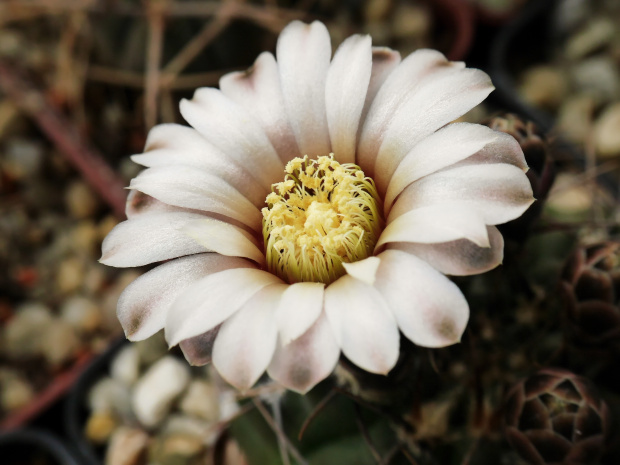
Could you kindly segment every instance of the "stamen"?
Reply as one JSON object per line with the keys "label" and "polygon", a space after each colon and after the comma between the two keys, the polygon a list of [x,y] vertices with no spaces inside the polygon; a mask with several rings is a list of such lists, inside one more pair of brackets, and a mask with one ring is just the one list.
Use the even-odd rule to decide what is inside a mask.
{"label": "stamen", "polygon": [[320,282],[328,284],[346,273],[342,263],[351,263],[368,257],[372,252],[383,227],[383,222],[379,198],[373,180],[365,175],[357,165],[338,163],[331,154],[311,161],[307,156],[293,159],[286,165],[284,181],[272,185],[272,192],[266,198],[267,207],[263,209],[263,232],[267,265],[270,271],[289,283],[300,282]]}

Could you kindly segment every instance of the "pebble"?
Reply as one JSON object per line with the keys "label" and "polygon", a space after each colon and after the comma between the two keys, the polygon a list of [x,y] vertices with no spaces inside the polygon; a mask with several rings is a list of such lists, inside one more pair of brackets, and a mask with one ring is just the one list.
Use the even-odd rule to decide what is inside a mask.
{"label": "pebble", "polygon": [[92,300],[82,296],[73,296],[66,300],[61,307],[61,318],[68,323],[77,331],[81,334],[90,333],[98,329],[102,321],[101,310]]}
{"label": "pebble", "polygon": [[77,219],[83,219],[94,215],[99,208],[100,204],[99,200],[89,186],[84,181],[74,181],[68,188],[65,194],[65,204],[71,216]]}
{"label": "pebble", "polygon": [[29,178],[38,174],[41,168],[44,156],[44,151],[41,144],[25,139],[13,138],[8,141],[4,155],[3,168],[6,173],[15,179],[21,180],[25,178]]}
{"label": "pebble", "polygon": [[98,229],[93,220],[81,220],[73,229],[71,234],[73,250],[78,253],[82,253],[92,259],[99,258],[100,250],[100,242]]}
{"label": "pebble", "polygon": [[61,294],[69,294],[75,292],[80,288],[84,274],[85,269],[83,261],[76,257],[69,257],[60,262],[56,271],[56,282],[58,290]]}
{"label": "pebble", "polygon": [[133,345],[138,352],[141,366],[146,366],[151,365],[163,357],[168,354],[168,347],[162,330],[154,335],[144,340],[135,342]]}
{"label": "pebble", "polygon": [[581,30],[570,37],[565,46],[565,55],[568,60],[578,60],[608,44],[612,41],[616,33],[616,25],[613,19],[601,17],[591,20]]}
{"label": "pebble", "polygon": [[110,377],[105,377],[94,384],[89,393],[88,402],[90,410],[94,412],[108,412],[115,413],[122,418],[130,418],[134,417],[131,405],[131,393],[127,386],[117,380]]}
{"label": "pebble", "polygon": [[136,383],[139,377],[140,367],[140,360],[138,350],[131,344],[120,350],[112,362],[110,368],[111,377],[127,386],[131,386]]}
{"label": "pebble", "polygon": [[188,415],[200,418],[210,422],[214,422],[218,420],[220,416],[219,406],[218,391],[216,387],[211,382],[200,380],[193,380],[190,384],[185,394],[179,403],[180,410]]}
{"label": "pebble", "polygon": [[400,3],[396,8],[393,15],[392,28],[392,32],[394,36],[401,39],[424,38],[429,34],[432,23],[431,15],[427,8],[421,5],[417,5],[406,3]]}
{"label": "pebble", "polygon": [[3,333],[3,350],[5,355],[10,359],[16,360],[34,357],[41,354],[42,350],[42,340],[41,336],[46,331],[53,319],[52,315],[48,307],[40,303],[27,303],[18,308],[14,317],[10,319],[4,328]]}
{"label": "pebble", "polygon": [[173,356],[167,355],[151,366],[136,385],[132,397],[132,403],[135,414],[141,423],[148,428],[153,428],[161,424],[176,399],[188,386],[190,379],[190,371],[186,363],[177,359]]}
{"label": "pebble", "polygon": [[75,357],[81,345],[78,335],[72,325],[65,321],[60,319],[54,319],[39,336],[41,339],[41,348],[46,361],[53,367],[59,366],[67,362]]}
{"label": "pebble", "polygon": [[595,139],[595,143],[598,154],[602,157],[614,157],[620,155],[620,101],[607,107],[595,123],[594,133]]}
{"label": "pebble", "polygon": [[105,465],[146,465],[148,462],[148,448],[150,440],[148,434],[138,428],[121,427],[114,432],[111,438],[107,451],[105,461]]}
{"label": "pebble", "polygon": [[152,462],[161,465],[197,465],[204,462],[204,454],[205,446],[202,440],[198,437],[179,434],[174,434],[156,438],[151,449],[150,457]]}
{"label": "pebble", "polygon": [[593,122],[595,103],[592,97],[585,95],[579,95],[567,99],[560,108],[558,118],[558,126],[568,140],[577,144],[581,145],[585,144],[590,133]]}
{"label": "pebble", "polygon": [[213,436],[216,431],[212,428],[212,424],[198,418],[176,413],[174,413],[169,415],[163,424],[159,432],[164,435],[175,434],[181,434],[194,436],[202,438],[206,440],[215,438],[209,438],[209,435]]}
{"label": "pebble", "polygon": [[386,18],[391,8],[392,4],[391,0],[368,0],[364,2],[364,15],[366,19],[366,23],[381,20]]}
{"label": "pebble", "polygon": [[545,209],[554,217],[565,220],[585,219],[593,206],[593,195],[588,186],[578,180],[576,175],[571,173],[560,173],[557,177],[551,190],[545,205]]}
{"label": "pebble", "polygon": [[12,370],[3,370],[0,373],[0,406],[3,411],[12,411],[23,407],[29,404],[33,399],[35,394],[32,388],[29,384],[19,373]]}
{"label": "pebble", "polygon": [[96,444],[103,444],[109,440],[115,430],[119,425],[118,420],[110,411],[95,411],[89,417],[86,424],[85,433],[88,440]]}
{"label": "pebble", "polygon": [[620,98],[620,72],[616,63],[610,57],[602,56],[596,56],[576,63],[572,68],[570,73],[575,87],[578,93],[586,93],[595,98],[597,102],[605,102]]}
{"label": "pebble", "polygon": [[542,65],[530,68],[523,75],[520,91],[524,99],[532,105],[542,107],[548,109],[556,109],[561,103],[568,90],[568,84],[565,76],[560,69],[552,66]]}

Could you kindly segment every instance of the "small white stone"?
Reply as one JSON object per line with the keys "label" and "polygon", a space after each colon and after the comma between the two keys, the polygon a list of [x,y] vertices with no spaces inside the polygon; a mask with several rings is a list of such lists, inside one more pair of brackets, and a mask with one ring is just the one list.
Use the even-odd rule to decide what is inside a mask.
{"label": "small white stone", "polygon": [[63,320],[59,319],[54,319],[40,336],[42,339],[42,348],[43,354],[47,362],[52,366],[58,366],[72,359],[77,353],[80,347],[80,341],[75,330],[70,324]]}
{"label": "small white stone", "polygon": [[65,203],[70,213],[74,218],[83,219],[94,215],[100,206],[99,200],[89,186],[82,181],[74,181],[68,188],[65,194]]}
{"label": "small white stone", "polygon": [[188,415],[200,418],[210,422],[214,422],[218,420],[220,415],[219,407],[218,390],[213,384],[207,381],[199,380],[193,380],[190,384],[185,394],[179,403],[181,411]]}
{"label": "small white stone", "polygon": [[135,428],[121,427],[115,431],[111,438],[106,454],[105,465],[146,465],[147,461],[147,449],[149,445],[150,439],[147,433],[139,429]]}
{"label": "small white stone", "polygon": [[8,412],[21,408],[29,404],[33,399],[35,394],[30,384],[18,373],[12,370],[0,370],[0,405],[3,411]]}
{"label": "small white stone", "polygon": [[613,157],[620,156],[620,101],[607,107],[596,122],[594,131],[595,135],[596,149],[599,156],[604,157]]}
{"label": "small white stone", "polygon": [[85,297],[79,296],[75,296],[66,300],[61,307],[61,318],[68,323],[80,333],[89,333],[98,329],[101,324],[102,317],[100,308],[91,300]]}
{"label": "small white stone", "polygon": [[132,386],[139,378],[139,373],[140,363],[138,351],[133,345],[128,345],[118,352],[111,364],[110,371],[112,377],[128,386]]}
{"label": "small white stone", "polygon": [[137,383],[132,398],[132,403],[135,414],[141,423],[148,428],[156,427],[163,421],[176,399],[188,386],[190,379],[189,366],[169,354],[154,364]]}
{"label": "small white stone", "polygon": [[520,87],[520,92],[525,100],[530,104],[547,109],[556,109],[561,103],[568,90],[568,84],[565,74],[559,69],[552,66],[540,65],[528,69],[524,74],[522,78],[522,83]]}
{"label": "small white stone", "polygon": [[113,412],[124,418],[129,418],[133,417],[133,413],[131,405],[131,394],[129,388],[117,380],[109,377],[105,377],[100,380],[91,388],[88,398],[88,404],[91,411],[96,412]]}
{"label": "small white stone", "polygon": [[41,354],[42,350],[42,341],[41,336],[46,330],[53,320],[50,310],[45,305],[38,303],[27,303],[18,308],[14,317],[10,319],[2,331],[3,350],[9,359],[19,359],[32,357]]}

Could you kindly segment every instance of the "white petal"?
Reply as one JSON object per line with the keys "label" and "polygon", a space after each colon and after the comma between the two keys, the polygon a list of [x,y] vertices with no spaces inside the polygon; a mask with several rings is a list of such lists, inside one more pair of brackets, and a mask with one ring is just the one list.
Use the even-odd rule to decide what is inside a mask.
{"label": "white petal", "polygon": [[227,257],[212,253],[193,255],[176,259],[158,266],[134,280],[123,292],[119,298],[117,306],[117,315],[128,339],[135,341],[146,339],[162,329],[165,323],[167,313],[175,299],[187,288],[196,281],[210,274],[233,268],[250,268],[254,266],[251,262],[235,257]]}
{"label": "white petal", "polygon": [[210,275],[198,281],[181,294],[174,303],[166,319],[165,336],[170,346],[176,345],[182,340],[192,338],[208,331],[224,321],[238,310],[260,290],[270,284],[283,283],[277,277],[265,271],[253,269],[231,269]]}
{"label": "white petal", "polygon": [[251,235],[242,229],[227,223],[209,218],[205,218],[187,223],[183,228],[184,232],[206,248],[223,255],[241,257],[250,259],[262,265],[265,261],[264,255],[255,243]]}
{"label": "white petal", "polygon": [[299,393],[304,394],[332,373],[339,359],[340,350],[324,312],[308,331],[296,340],[288,344],[284,344],[279,340],[272,360],[267,370],[270,377],[286,387]]}
{"label": "white petal", "polygon": [[320,315],[323,308],[324,284],[311,282],[295,283],[287,287],[283,294],[275,316],[282,343],[286,345],[299,337],[309,329]]}
{"label": "white petal", "polygon": [[387,129],[375,161],[375,180],[379,192],[384,192],[396,168],[404,156],[422,139],[465,113],[485,99],[494,88],[487,73],[476,69],[454,69],[436,76],[426,77],[413,94],[399,109]]}
{"label": "white petal", "polygon": [[180,104],[181,115],[211,143],[242,166],[260,181],[264,188],[269,189],[272,183],[276,182],[282,178],[284,166],[264,131],[256,120],[241,107],[223,95],[218,89],[210,88],[201,88],[195,92],[192,100],[182,100]]}
{"label": "white petal", "polygon": [[271,53],[263,52],[256,60],[253,66],[246,71],[230,73],[222,77],[219,82],[221,91],[232,100],[246,109],[261,125],[283,162],[286,162],[301,155],[292,129],[285,110],[278,68],[275,59]]}
{"label": "white petal", "polygon": [[169,167],[181,165],[195,168],[220,177],[238,190],[257,206],[261,206],[268,192],[244,167],[208,142],[201,134],[192,128],[175,124],[163,124],[154,127],[149,133],[145,148],[145,153],[131,156],[133,161],[147,167]]}
{"label": "white petal", "polygon": [[361,132],[362,125],[365,120],[371,105],[375,98],[380,88],[392,72],[401,63],[401,56],[399,52],[386,47],[372,47],[372,70],[362,114],[360,127],[358,133]]}
{"label": "white petal", "polygon": [[192,211],[167,204],[137,190],[130,190],[127,199],[125,212],[128,219],[132,219],[141,215],[157,213],[184,212],[201,214],[197,211]]}
{"label": "white petal", "polygon": [[301,153],[312,156],[328,155],[331,151],[325,105],[325,84],[331,56],[331,47],[329,34],[324,24],[316,21],[309,25],[294,20],[280,34],[277,45],[277,58],[285,106]]}
{"label": "white petal", "polygon": [[262,216],[258,208],[242,194],[228,183],[219,177],[189,166],[173,165],[146,169],[135,178],[131,180],[130,189],[136,189],[170,205],[216,213],[229,217],[242,223],[257,231],[261,231]]}
{"label": "white petal", "polygon": [[403,251],[415,255],[428,263],[443,274],[463,276],[477,274],[491,270],[502,263],[504,242],[501,233],[493,226],[487,226],[490,247],[480,247],[466,239],[434,244],[408,243],[404,242],[390,244],[389,248]]}
{"label": "white petal", "polygon": [[371,40],[370,36],[353,35],[345,40],[337,50],[332,61],[327,74],[325,94],[326,113],[332,149],[336,159],[341,163],[354,163],[357,133],[361,114],[363,108],[371,74],[372,63]]}
{"label": "white petal", "polygon": [[373,285],[376,277],[376,274],[380,261],[377,257],[368,257],[368,258],[351,263],[342,263],[347,273],[347,274],[369,285]]}
{"label": "white petal", "polygon": [[446,69],[450,69],[461,64],[450,64],[444,56],[439,52],[427,49],[422,49],[414,52],[404,59],[389,75],[379,90],[371,105],[366,116],[360,137],[358,149],[357,163],[368,176],[374,176],[375,159],[385,135],[387,129],[399,108],[418,86],[424,77]]}
{"label": "white petal", "polygon": [[203,366],[212,362],[212,357],[213,345],[221,327],[221,325],[219,325],[214,328],[198,336],[181,341],[179,345],[188,363],[193,366]]}
{"label": "white petal", "polygon": [[488,164],[486,165],[464,165],[441,171],[430,175],[412,184],[403,191],[395,203],[388,216],[388,223],[412,209],[456,202],[469,205],[469,209],[475,209],[481,214],[485,223],[490,225],[501,224],[521,216],[534,201],[531,185],[527,177],[520,168],[512,165],[502,164]]}
{"label": "white petal", "polygon": [[220,329],[213,347],[213,362],[220,375],[231,384],[241,390],[247,390],[255,383],[270,363],[276,347],[277,335],[277,328],[273,320],[275,310],[285,286],[281,285],[269,286],[256,294],[252,301],[247,303],[234,315],[225,322]]}
{"label": "white petal", "polygon": [[380,254],[381,264],[375,285],[393,312],[400,328],[407,338],[419,345],[427,347],[442,347],[459,342],[469,317],[469,307],[464,297],[456,285],[428,264],[414,256],[397,250],[389,250]]}
{"label": "white petal", "polygon": [[449,125],[425,138],[408,153],[399,165],[390,182],[385,197],[385,210],[389,211],[396,196],[401,193],[403,189],[413,182],[427,175],[452,165],[475,154],[485,147],[499,138],[502,133],[492,130],[485,126],[466,123],[457,123]]}
{"label": "white petal", "polygon": [[365,370],[373,373],[386,374],[392,369],[398,359],[399,351],[399,332],[394,318],[385,301],[376,289],[350,276],[345,275],[327,287],[325,294],[325,310],[337,341],[345,355],[354,363]]}
{"label": "white petal", "polygon": [[407,212],[389,222],[379,238],[375,251],[384,244],[394,242],[440,243],[461,239],[468,239],[481,247],[486,247],[490,246],[486,226],[481,213],[465,202],[455,202],[448,204],[444,204],[419,208]]}
{"label": "white petal", "polygon": [[210,251],[185,234],[181,229],[190,221],[204,218],[204,215],[184,212],[167,212],[142,215],[118,224],[105,238],[102,245],[102,255],[100,262],[106,265],[120,267],[134,267],[191,254]]}

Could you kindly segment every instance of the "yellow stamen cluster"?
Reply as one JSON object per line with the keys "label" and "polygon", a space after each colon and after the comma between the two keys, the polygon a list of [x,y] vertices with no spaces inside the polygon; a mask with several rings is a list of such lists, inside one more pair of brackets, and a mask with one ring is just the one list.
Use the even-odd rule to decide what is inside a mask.
{"label": "yellow stamen cluster", "polygon": [[350,263],[366,258],[372,253],[382,228],[382,218],[379,199],[373,180],[365,176],[359,167],[353,164],[339,164],[331,154],[311,161],[307,156],[293,159],[286,165],[284,181],[273,185],[272,192],[266,198],[267,207],[263,209],[263,232],[267,265],[270,271],[289,283],[300,282],[320,282],[328,284],[345,273],[343,263]]}

